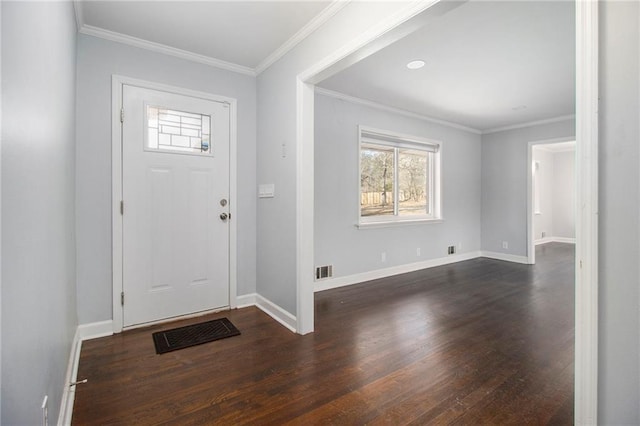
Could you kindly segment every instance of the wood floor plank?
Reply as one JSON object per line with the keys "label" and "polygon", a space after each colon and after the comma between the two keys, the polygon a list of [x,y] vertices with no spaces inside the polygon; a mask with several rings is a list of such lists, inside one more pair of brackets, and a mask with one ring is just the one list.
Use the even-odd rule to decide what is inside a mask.
{"label": "wood floor plank", "polygon": [[[115,425],[302,424],[463,424],[573,424],[574,294],[573,245],[552,243],[537,247],[535,266],[485,259],[477,259],[317,293],[315,299],[315,333],[303,336],[291,333],[254,306],[137,330],[83,343],[78,376],[89,382],[76,388],[73,425],[111,424]],[[242,335],[156,356],[151,336],[152,332],[227,316],[242,331]]]}

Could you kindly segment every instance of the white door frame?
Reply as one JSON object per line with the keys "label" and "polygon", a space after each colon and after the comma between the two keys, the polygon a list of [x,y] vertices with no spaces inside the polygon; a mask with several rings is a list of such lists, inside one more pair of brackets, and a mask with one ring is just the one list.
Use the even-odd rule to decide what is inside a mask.
{"label": "white door frame", "polygon": [[[576,165],[577,187],[576,250],[575,371],[575,398],[574,411],[576,424],[597,424],[598,320],[598,68],[598,1],[576,0]],[[314,251],[314,85],[326,77],[348,66],[346,59],[399,25],[435,4],[433,0],[422,0],[411,4],[367,32],[347,42],[344,46],[298,75],[296,116],[297,186],[296,231],[297,255],[297,331],[301,334],[312,332],[314,327],[313,275]]]}
{"label": "white door frame", "polygon": [[[533,163],[533,149],[535,146],[546,145],[565,142],[571,142],[576,140],[576,136],[572,136],[568,137],[558,138],[553,139],[534,141],[528,142],[527,153],[527,264],[535,264],[535,247],[534,224],[534,192],[533,171],[532,167]],[[577,184],[576,184],[574,189],[574,191],[577,187]],[[577,216],[577,211],[575,215]]]}
{"label": "white door frame", "polygon": [[120,210],[120,204],[123,198],[122,189],[122,134],[121,115],[123,86],[128,85],[219,102],[226,102],[230,104],[229,177],[229,211],[231,219],[229,223],[229,307],[234,309],[237,305],[237,228],[236,224],[237,210],[237,99],[207,93],[113,74],[112,79],[112,227],[112,247],[113,333],[120,333],[123,329],[123,308],[121,304],[121,293],[123,289],[123,217]]}

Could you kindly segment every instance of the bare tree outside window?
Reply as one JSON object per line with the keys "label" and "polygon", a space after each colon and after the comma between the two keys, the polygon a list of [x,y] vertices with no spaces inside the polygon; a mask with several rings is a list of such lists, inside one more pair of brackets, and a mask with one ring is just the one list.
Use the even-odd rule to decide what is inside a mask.
{"label": "bare tree outside window", "polygon": [[413,215],[417,214],[424,215],[428,214],[428,174],[428,157],[429,153],[418,151],[399,150],[398,170],[399,176],[399,191],[398,198],[399,206],[398,211],[399,215]]}
{"label": "bare tree outside window", "polygon": [[439,176],[439,144],[422,138],[396,134],[360,127],[360,218],[366,218],[366,222],[377,221],[376,216],[380,221],[417,220],[428,220],[439,219]]}
{"label": "bare tree outside window", "polygon": [[361,150],[361,216],[384,215],[394,215],[394,150],[384,147],[378,147],[376,148],[363,146]]}

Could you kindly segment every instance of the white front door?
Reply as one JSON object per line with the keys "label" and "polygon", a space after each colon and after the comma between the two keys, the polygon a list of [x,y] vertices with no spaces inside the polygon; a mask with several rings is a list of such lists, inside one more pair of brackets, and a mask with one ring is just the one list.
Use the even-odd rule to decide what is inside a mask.
{"label": "white front door", "polygon": [[217,308],[229,306],[229,227],[228,223],[229,201],[229,104],[128,85],[123,85],[122,163],[123,223],[123,323],[126,327]]}

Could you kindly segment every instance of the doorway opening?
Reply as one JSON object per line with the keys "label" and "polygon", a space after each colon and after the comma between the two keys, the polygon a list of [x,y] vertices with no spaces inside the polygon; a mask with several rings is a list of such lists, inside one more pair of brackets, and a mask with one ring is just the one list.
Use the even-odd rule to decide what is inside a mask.
{"label": "doorway opening", "polygon": [[575,205],[577,188],[575,178],[575,160],[576,144],[574,138],[561,138],[557,139],[533,142],[528,143],[527,204],[527,259],[529,264],[535,264],[535,246],[552,242],[558,242],[576,244],[576,210]]}
{"label": "doorway opening", "polygon": [[[592,2],[576,2],[576,156],[577,196],[576,245],[575,390],[575,423],[580,424],[596,423],[597,417],[597,303],[598,298],[597,277],[597,203],[598,123],[597,110],[598,88],[598,5]],[[412,6],[391,17],[366,36],[347,42],[341,49],[298,75],[297,86],[297,210],[296,240],[297,246],[297,331],[302,334],[312,332],[314,316],[313,278],[314,260],[314,90],[316,84],[388,44],[389,39],[399,35],[394,31],[434,5],[431,1]]]}

